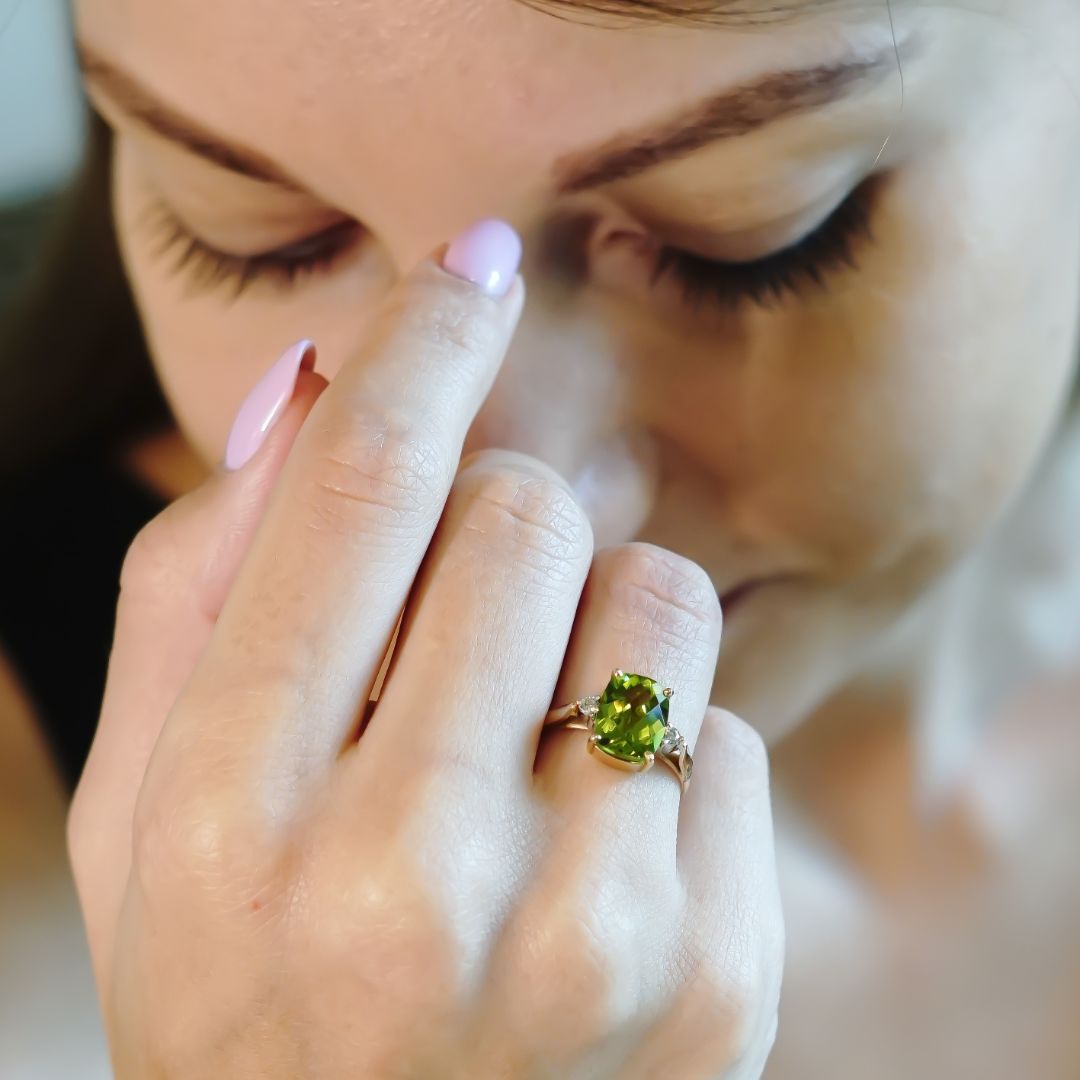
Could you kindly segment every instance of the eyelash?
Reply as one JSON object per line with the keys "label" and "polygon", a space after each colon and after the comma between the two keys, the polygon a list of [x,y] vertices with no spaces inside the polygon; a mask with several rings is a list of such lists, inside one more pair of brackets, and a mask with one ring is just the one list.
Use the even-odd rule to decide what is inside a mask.
{"label": "eyelash", "polygon": [[875,185],[868,180],[858,187],[819,225],[794,244],[751,262],[721,262],[707,259],[676,248],[663,247],[655,258],[649,285],[654,288],[659,279],[670,272],[680,291],[682,300],[697,311],[704,299],[724,311],[735,311],[746,302],[767,310],[780,303],[788,296],[800,296],[808,286],[826,291],[829,276],[844,269],[857,269],[856,252],[863,242],[872,242],[870,199]]}
{"label": "eyelash", "polygon": [[[696,312],[704,300],[725,311],[735,311],[746,302],[766,310],[810,286],[827,290],[828,276],[845,268],[857,269],[855,253],[862,242],[873,240],[870,224],[871,179],[853,190],[825,221],[791,246],[750,262],[720,262],[664,245],[655,256],[649,282],[652,289],[666,273],[676,282],[682,301]],[[220,252],[196,237],[164,203],[155,200],[148,208],[148,218],[159,243],[157,253],[161,258],[179,249],[171,270],[179,275],[188,274],[196,287],[211,289],[233,283],[235,300],[254,282],[267,279],[288,290],[301,278],[331,269],[356,243],[362,229],[353,222],[339,223],[286,247],[252,256],[239,256]]]}
{"label": "eyelash", "polygon": [[315,234],[276,250],[251,256],[242,256],[224,253],[203,242],[162,201],[154,200],[147,207],[142,224],[151,232],[158,257],[165,258],[174,253],[171,271],[180,276],[187,276],[196,289],[211,290],[231,284],[233,288],[232,300],[238,299],[255,281],[268,280],[286,290],[296,285],[299,279],[331,269],[341,257],[354,247],[363,230],[354,222],[337,223]]}

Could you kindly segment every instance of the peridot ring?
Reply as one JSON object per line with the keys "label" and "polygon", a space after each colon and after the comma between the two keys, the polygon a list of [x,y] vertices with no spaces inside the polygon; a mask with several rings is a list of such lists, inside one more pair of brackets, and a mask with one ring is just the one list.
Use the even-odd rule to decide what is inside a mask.
{"label": "peridot ring", "polygon": [[653,678],[616,669],[602,694],[584,697],[552,710],[546,716],[544,726],[583,730],[589,733],[587,748],[590,753],[598,754],[605,763],[621,769],[638,772],[648,771],[658,758],[673,771],[685,793],[693,770],[693,762],[683,735],[668,722],[669,703],[674,691]]}

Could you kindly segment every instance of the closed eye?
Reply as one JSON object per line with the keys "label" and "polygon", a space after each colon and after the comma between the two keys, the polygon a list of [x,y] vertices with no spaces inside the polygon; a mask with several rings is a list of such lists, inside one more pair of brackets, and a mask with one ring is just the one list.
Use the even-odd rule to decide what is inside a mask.
{"label": "closed eye", "polygon": [[793,244],[752,261],[730,262],[711,260],[680,249],[664,246],[655,257],[650,278],[651,288],[668,274],[678,287],[683,301],[696,312],[704,301],[726,310],[735,310],[745,303],[768,309],[811,288],[822,290],[827,288],[832,274],[857,269],[856,256],[862,244],[874,241],[871,230],[872,204],[881,176],[875,175],[856,187],[824,222]]}
{"label": "closed eye", "polygon": [[[872,204],[881,176],[874,175],[855,188],[824,221],[795,243],[753,261],[716,261],[679,248],[664,245],[654,257],[648,285],[655,289],[666,276],[677,286],[681,301],[696,312],[704,303],[731,312],[747,303],[767,310],[809,289],[826,290],[833,274],[857,269],[857,253],[863,244],[872,242]],[[170,260],[170,271],[187,279],[197,293],[229,287],[235,300],[253,284],[266,280],[286,290],[305,278],[331,270],[343,258],[358,247],[366,231],[354,220],[339,222],[291,244],[253,255],[238,255],[220,251],[199,238],[159,199],[149,203],[143,225],[151,231],[156,256]]]}
{"label": "closed eye", "polygon": [[284,289],[290,288],[303,278],[330,270],[343,258],[357,248],[366,232],[356,221],[338,222],[296,242],[254,255],[237,255],[220,251],[196,236],[164,202],[154,199],[148,205],[139,225],[150,232],[155,255],[169,261],[170,271],[188,281],[196,292],[214,291],[219,288],[231,288],[234,301],[257,281],[268,281]]}

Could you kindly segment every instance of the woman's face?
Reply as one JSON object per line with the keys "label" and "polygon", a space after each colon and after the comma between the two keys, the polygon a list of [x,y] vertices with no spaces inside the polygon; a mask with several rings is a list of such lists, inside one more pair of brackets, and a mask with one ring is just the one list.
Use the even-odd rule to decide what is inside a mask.
{"label": "woman's face", "polygon": [[[505,217],[523,234],[528,302],[518,334],[465,449],[506,445],[545,459],[573,481],[593,519],[598,545],[642,538],[684,554],[708,569],[723,597],[748,580],[770,579],[730,602],[714,698],[775,737],[855,669],[866,647],[981,534],[1012,500],[1051,432],[1073,375],[1080,262],[1080,11],[1072,0],[1010,0],[919,9],[894,0],[895,47],[885,0],[807,14],[756,28],[603,25],[571,5],[561,17],[518,0],[75,0],[93,102],[116,129],[115,198],[119,239],[158,371],[181,428],[208,464],[220,459],[235,408],[264,369],[296,338],[314,338],[328,379],[364,339],[379,300],[415,262],[481,216]],[[201,245],[228,254],[222,266]]]}

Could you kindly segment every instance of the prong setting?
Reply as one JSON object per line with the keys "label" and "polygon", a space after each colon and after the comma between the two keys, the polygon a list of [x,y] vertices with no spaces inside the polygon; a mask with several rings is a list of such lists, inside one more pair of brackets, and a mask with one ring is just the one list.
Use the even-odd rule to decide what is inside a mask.
{"label": "prong setting", "polygon": [[690,779],[693,763],[684,736],[668,722],[669,701],[675,690],[648,676],[628,673],[617,667],[612,673],[612,680],[601,694],[585,696],[548,712],[543,725],[586,731],[587,735],[586,751],[602,759],[606,765],[626,771],[645,772],[653,768],[658,758],[674,773],[685,792]]}

